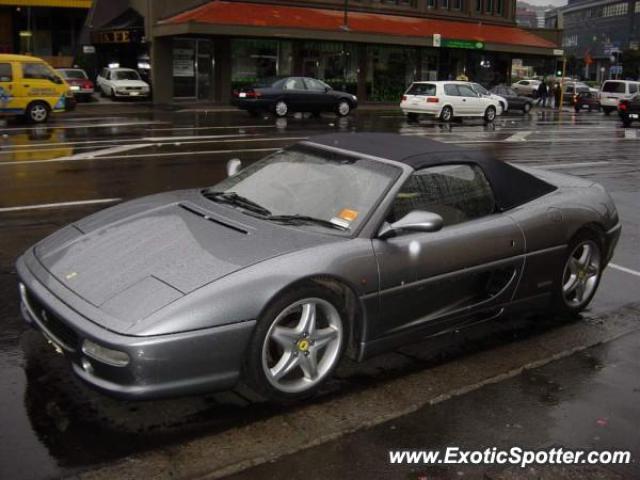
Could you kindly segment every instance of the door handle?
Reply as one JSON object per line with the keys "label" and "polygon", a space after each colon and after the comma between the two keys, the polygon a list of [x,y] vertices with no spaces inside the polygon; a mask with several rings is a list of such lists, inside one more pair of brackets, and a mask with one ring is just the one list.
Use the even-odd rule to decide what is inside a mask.
{"label": "door handle", "polygon": [[463,102],[466,102],[466,99],[462,99]]}

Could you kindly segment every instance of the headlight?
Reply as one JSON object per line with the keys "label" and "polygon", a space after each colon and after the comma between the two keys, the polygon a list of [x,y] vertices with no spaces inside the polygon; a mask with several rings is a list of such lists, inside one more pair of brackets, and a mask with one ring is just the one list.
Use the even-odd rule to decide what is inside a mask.
{"label": "headlight", "polygon": [[354,101],[357,101],[357,96],[356,95],[352,95]]}
{"label": "headlight", "polygon": [[107,348],[89,340],[85,339],[82,344],[82,351],[88,356],[98,361],[112,366],[123,367],[129,364],[129,356],[127,353]]}

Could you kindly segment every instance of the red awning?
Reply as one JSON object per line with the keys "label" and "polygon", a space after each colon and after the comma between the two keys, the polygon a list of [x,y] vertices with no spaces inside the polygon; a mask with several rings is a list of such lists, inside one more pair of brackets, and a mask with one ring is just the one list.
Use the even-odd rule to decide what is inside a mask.
{"label": "red awning", "polygon": [[[456,21],[359,12],[348,12],[349,32],[365,34],[375,34],[393,36],[428,37],[439,33],[446,39],[470,40],[488,43],[541,48],[558,48],[554,43],[518,27]],[[189,23],[232,26],[282,28],[294,28],[321,31],[343,31],[343,12],[339,10],[223,1],[213,1],[160,22],[162,24],[176,25]]]}

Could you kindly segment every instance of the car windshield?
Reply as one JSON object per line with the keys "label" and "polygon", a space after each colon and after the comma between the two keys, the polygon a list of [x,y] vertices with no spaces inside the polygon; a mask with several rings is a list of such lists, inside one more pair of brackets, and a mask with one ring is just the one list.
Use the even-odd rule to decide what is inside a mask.
{"label": "car windshield", "polygon": [[[401,173],[400,168],[382,162],[335,153],[304,145],[299,146],[277,152],[253,164],[205,191],[205,196],[210,197],[213,191],[220,197],[222,191],[227,193],[227,199],[242,198],[242,203],[235,204],[248,214],[256,215],[257,208],[243,208],[248,201],[264,210],[265,214],[257,216],[278,222],[289,219],[296,221],[295,225],[327,231],[333,225],[348,234],[353,233],[361,224]],[[313,222],[297,222],[302,218]],[[341,233],[337,230],[331,229],[332,233]]]}
{"label": "car windshield", "polygon": [[123,70],[119,71],[116,71],[114,75],[115,76],[115,80],[140,80],[140,78],[139,74],[135,71],[131,70]]}
{"label": "car windshield", "polygon": [[602,88],[603,93],[604,92],[615,93],[625,93],[625,84],[622,82],[610,81],[606,81]]}
{"label": "car windshield", "polygon": [[60,72],[65,79],[86,79],[87,77],[83,70],[61,70]]}

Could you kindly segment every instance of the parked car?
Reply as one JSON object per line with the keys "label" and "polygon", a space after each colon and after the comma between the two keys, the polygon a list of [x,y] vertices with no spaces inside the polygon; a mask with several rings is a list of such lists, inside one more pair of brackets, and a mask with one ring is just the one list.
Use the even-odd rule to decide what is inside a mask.
{"label": "parked car", "polygon": [[76,99],[82,99],[85,101],[89,101],[92,99],[94,91],[94,84],[88,77],[84,70],[75,68],[62,68],[56,70],[65,80],[70,85],[70,89]]}
{"label": "parked car", "polygon": [[455,118],[472,117],[482,117],[487,122],[492,122],[501,110],[499,102],[492,98],[481,95],[472,88],[469,82],[459,81],[433,81],[429,82],[413,82],[403,96],[400,104],[400,108],[410,121],[415,121],[420,114],[432,116],[448,123]]}
{"label": "parked car", "polygon": [[599,100],[599,96],[595,94],[590,90],[585,91],[583,90],[579,90],[575,95],[574,93],[573,103],[575,111],[579,112],[586,108],[590,112],[594,110],[601,111],[601,106]]}
{"label": "parked car", "polygon": [[149,84],[143,81],[137,71],[127,68],[103,68],[97,79],[97,84],[103,96],[108,96],[113,99],[120,98],[143,97],[149,97],[150,93],[150,89]]}
{"label": "parked car", "polygon": [[533,101],[531,97],[520,95],[512,88],[505,85],[497,85],[491,89],[491,92],[504,98],[505,98],[509,106],[509,110],[520,110],[527,114],[533,106]]}
{"label": "parked car", "polygon": [[564,82],[563,85],[564,92],[563,99],[563,103],[567,104],[574,107],[579,94],[587,94],[591,92],[590,87],[582,82],[570,81],[572,82]]}
{"label": "parked car", "polygon": [[48,120],[52,112],[62,112],[66,110],[72,110],[75,106],[75,100],[69,86],[53,68],[43,60],[37,57],[9,54],[0,54],[0,116],[22,116],[32,123],[42,123]]}
{"label": "parked car", "polygon": [[632,98],[628,99],[622,99],[618,106],[618,112],[624,126],[627,127],[631,126],[632,122],[640,120],[640,94],[635,94]]}
{"label": "parked car", "polygon": [[520,95],[530,96],[531,97],[536,98],[538,94],[538,88],[541,82],[540,80],[532,79],[524,79],[519,81],[512,84],[511,87]]}
{"label": "parked car", "polygon": [[349,93],[335,90],[323,81],[307,77],[288,77],[284,78],[266,80],[245,88],[233,90],[232,104],[254,115],[264,112],[270,112],[282,118],[291,112],[310,112],[316,114],[323,112],[333,112],[342,117],[347,116],[358,106],[357,97]]}
{"label": "parked car", "polygon": [[410,342],[475,323],[537,309],[573,315],[583,310],[593,297],[618,240],[621,226],[614,203],[603,187],[590,180],[516,166],[500,160],[480,149],[467,149],[418,137],[373,133],[341,133],[315,137],[278,151],[236,173],[238,161],[231,161],[230,176],[213,187],[163,193],[124,203],[77,221],[29,248],[17,261],[22,315],[67,357],[78,377],[109,394],[131,398],[148,398],[233,388],[239,381],[271,400],[296,400],[314,394],[331,375],[345,354],[359,361]]}
{"label": "parked car", "polygon": [[499,115],[506,113],[509,108],[509,104],[506,98],[488,90],[480,84],[473,82],[469,83],[473,89],[478,93],[483,96],[488,97],[498,102],[500,107],[498,114]]}
{"label": "parked car", "polygon": [[613,111],[615,111],[618,107],[620,100],[625,99],[629,99],[635,95],[640,90],[640,82],[623,80],[606,80],[602,85],[600,93],[600,103],[605,114],[608,115]]}

